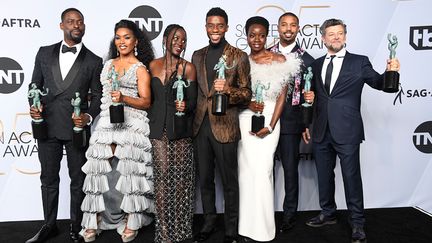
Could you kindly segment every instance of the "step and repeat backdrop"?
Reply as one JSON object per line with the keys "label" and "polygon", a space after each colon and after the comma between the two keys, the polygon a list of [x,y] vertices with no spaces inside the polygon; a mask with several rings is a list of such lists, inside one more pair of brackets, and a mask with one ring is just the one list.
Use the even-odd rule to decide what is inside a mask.
{"label": "step and repeat backdrop", "polygon": [[[162,32],[168,24],[177,23],[185,27],[188,35],[188,42],[185,58],[190,60],[192,52],[208,44],[204,25],[206,12],[212,7],[219,6],[227,11],[229,18],[229,30],[225,36],[230,43],[248,53],[244,25],[249,16],[260,15],[266,17],[271,23],[268,38],[268,46],[278,41],[277,22],[279,16],[287,10],[299,15],[301,28],[296,41],[316,59],[326,53],[319,31],[320,24],[327,18],[340,18],[347,23],[347,51],[367,55],[377,71],[383,72],[389,53],[387,46],[387,33],[397,35],[399,42],[396,54],[401,63],[401,91],[393,94],[381,92],[365,86],[362,99],[362,110],[367,138],[361,145],[361,166],[364,188],[365,208],[374,208],[415,206],[432,213],[432,108],[432,20],[431,16],[432,2],[428,0],[371,0],[355,1],[338,0],[222,1],[199,0],[183,1],[121,1],[105,0],[79,1],[17,0],[0,2],[0,184],[0,221],[35,220],[43,218],[40,188],[40,168],[37,144],[32,137],[27,96],[28,85],[31,80],[35,56],[40,46],[53,44],[62,40],[63,34],[59,27],[61,11],[69,7],[75,7],[81,10],[85,17],[86,31],[83,41],[86,46],[101,57],[105,57],[113,34],[114,24],[122,19],[131,19],[148,32],[158,57],[162,55]],[[299,169],[300,191],[299,210],[319,210],[316,173],[310,147],[303,144]],[[66,162],[62,160],[59,218],[69,218],[69,181]],[[280,162],[275,162],[275,204],[277,210],[281,212],[284,193],[282,172]],[[336,171],[336,200],[339,208],[346,208],[340,168],[337,164]],[[221,185],[218,181],[217,209],[221,212],[223,208]],[[200,195],[197,189],[196,212],[201,212]]]}

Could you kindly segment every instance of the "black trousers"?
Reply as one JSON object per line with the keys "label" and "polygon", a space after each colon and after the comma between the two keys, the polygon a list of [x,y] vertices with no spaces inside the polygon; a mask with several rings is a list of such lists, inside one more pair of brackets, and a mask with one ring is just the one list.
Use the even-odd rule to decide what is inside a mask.
{"label": "black trousers", "polygon": [[[194,147],[195,155],[198,165],[201,195],[203,211],[206,216],[216,214],[215,201],[215,185],[214,180],[216,166],[219,171],[223,187],[225,206],[224,214],[225,232],[225,236],[237,236],[238,232],[238,219],[239,197],[238,172],[237,149],[238,142],[228,143],[219,143],[215,138],[211,130],[208,116],[206,116],[202,124],[199,132],[194,141]],[[205,217],[204,219],[211,218],[215,217]],[[207,226],[208,222],[203,225]]]}
{"label": "black trousers", "polygon": [[339,144],[334,141],[328,128],[323,140],[319,143],[314,143],[313,147],[318,178],[319,197],[320,205],[323,214],[327,216],[333,216],[336,211],[336,205],[334,197],[335,193],[335,176],[334,171],[336,164],[336,156],[340,157],[340,162],[344,187],[346,204],[350,215],[350,222],[352,226],[363,226],[365,222],[362,183],[360,167],[359,144]]}
{"label": "black trousers", "polygon": [[50,138],[46,140],[38,140],[38,154],[41,166],[41,187],[45,224],[52,226],[56,224],[58,209],[59,187],[60,178],[59,174],[61,162],[63,155],[63,146],[65,147],[66,153],[69,176],[71,180],[70,185],[70,216],[72,227],[76,230],[81,229],[82,212],[80,207],[84,197],[84,194],[82,190],[85,174],[80,170],[86,160],[85,155],[86,147],[80,149],[73,146],[73,142],[70,140],[60,140],[56,138]]}
{"label": "black trousers", "polygon": [[301,138],[301,134],[281,134],[279,140],[279,147],[281,163],[283,168],[284,174],[284,183],[285,195],[283,205],[284,218],[287,220],[295,216],[297,209],[298,205],[299,185],[298,179],[299,151],[300,142]]}

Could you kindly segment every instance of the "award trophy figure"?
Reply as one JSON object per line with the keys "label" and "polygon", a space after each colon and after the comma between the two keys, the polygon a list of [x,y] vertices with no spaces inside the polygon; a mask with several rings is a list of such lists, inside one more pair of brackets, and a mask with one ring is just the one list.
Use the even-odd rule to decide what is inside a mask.
{"label": "award trophy figure", "polygon": [[47,124],[46,123],[42,117],[42,107],[40,99],[40,96],[45,96],[47,95],[49,90],[47,88],[45,93],[38,89],[36,84],[32,82],[31,87],[31,88],[28,92],[28,98],[32,98],[32,103],[31,107],[33,107],[37,109],[41,114],[41,118],[37,119],[32,119],[32,129],[33,137],[36,139],[46,139],[48,136],[47,128]]}
{"label": "award trophy figure", "polygon": [[[226,95],[220,91],[218,91],[213,95],[212,102],[212,114],[215,115],[222,116],[220,115],[225,115],[227,107],[228,99]],[[234,67],[234,63],[232,67],[228,67],[226,64],[227,55],[222,55],[219,59],[218,63],[215,65],[214,70],[217,70],[218,79],[225,79],[225,69],[230,69]]]}
{"label": "award trophy figure", "polygon": [[[86,130],[80,127],[75,126],[73,129],[73,143],[75,147],[79,148],[84,147],[87,145],[86,134]],[[75,98],[72,98],[71,102],[71,106],[72,104],[74,110],[73,115],[75,117],[79,117],[81,114],[80,108],[81,102],[80,94],[79,92],[75,92]]]}
{"label": "award trophy figure", "polygon": [[[187,85],[186,82],[182,79],[181,75],[179,75],[174,83],[172,88],[175,89],[176,89],[176,102],[183,102],[184,98],[184,88],[186,88],[190,86],[190,80],[187,80]],[[177,116],[183,116],[185,113],[178,111],[174,114]]]}
{"label": "award trophy figure", "polygon": [[[110,114],[110,122],[113,123],[123,123],[124,121],[124,105],[121,103],[115,102],[114,99],[112,104],[109,108]],[[111,78],[112,91],[118,91],[120,87],[120,83],[118,79],[118,74],[115,70],[114,66],[113,66],[109,75],[110,80]]]}
{"label": "award trophy figure", "polygon": [[[263,113],[261,112],[256,112],[251,118],[251,132],[256,133],[261,130],[264,126],[265,122],[265,116],[261,114]],[[270,83],[267,84],[267,87],[259,81],[255,84],[253,89],[255,94],[255,103],[262,105],[264,105],[263,96],[263,92],[264,90],[268,90],[270,87]]]}
{"label": "award trophy figure", "polygon": [[[185,97],[184,88],[186,88],[190,86],[190,80],[187,80],[187,84],[184,80],[183,81],[181,75],[177,75],[177,79],[173,84],[173,89],[176,89],[176,101],[175,99],[176,108],[181,105]],[[180,132],[186,130],[187,128],[187,119],[184,117],[185,113],[177,110],[174,117],[174,124],[173,129],[174,133]]]}
{"label": "award trophy figure", "polygon": [[[312,104],[309,103],[305,101],[302,105],[302,111],[303,121],[304,125],[308,126],[312,121],[313,109]],[[312,71],[312,67],[308,67],[307,69],[307,73],[305,73],[303,77],[305,81],[304,90],[304,92],[309,92],[311,87],[311,82],[313,75]]]}
{"label": "award trophy figure", "polygon": [[[393,93],[397,92],[399,89],[399,76],[400,76],[398,72],[394,70],[390,70],[385,72],[384,80],[383,89],[384,92]],[[388,44],[388,48],[390,52],[389,59],[394,59],[396,55],[396,51],[395,50],[398,44],[397,36],[390,33],[388,35],[388,39],[389,43]]]}

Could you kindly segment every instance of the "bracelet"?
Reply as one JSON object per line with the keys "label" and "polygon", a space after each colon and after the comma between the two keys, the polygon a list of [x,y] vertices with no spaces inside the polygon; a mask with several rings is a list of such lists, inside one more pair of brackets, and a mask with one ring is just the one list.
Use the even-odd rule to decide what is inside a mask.
{"label": "bracelet", "polygon": [[270,135],[273,131],[273,128],[269,125],[268,127],[267,125],[267,130],[268,128]]}

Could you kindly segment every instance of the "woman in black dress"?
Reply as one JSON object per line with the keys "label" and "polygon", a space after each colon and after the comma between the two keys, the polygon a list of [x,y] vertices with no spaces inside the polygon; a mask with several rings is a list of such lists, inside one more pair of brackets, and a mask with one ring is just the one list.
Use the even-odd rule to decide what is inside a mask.
{"label": "woman in black dress", "polygon": [[154,175],[156,217],[156,223],[155,242],[179,242],[192,237],[192,223],[194,200],[194,183],[195,179],[194,172],[192,141],[192,124],[197,96],[196,73],[194,65],[183,58],[187,42],[186,33],[183,27],[174,24],[166,27],[163,38],[164,55],[160,58],[153,60],[150,64],[152,96],[152,104],[148,116],[150,120],[150,137],[153,148]]}

